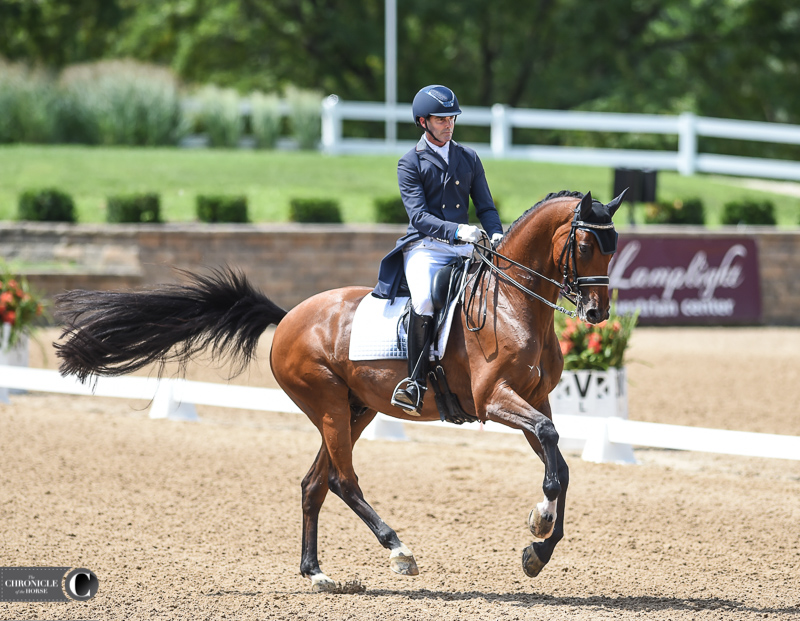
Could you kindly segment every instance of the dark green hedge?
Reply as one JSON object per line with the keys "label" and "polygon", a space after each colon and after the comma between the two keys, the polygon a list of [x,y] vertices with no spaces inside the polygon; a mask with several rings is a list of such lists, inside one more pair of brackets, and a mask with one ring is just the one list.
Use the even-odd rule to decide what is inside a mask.
{"label": "dark green hedge", "polygon": [[677,199],[671,202],[667,201],[661,201],[647,205],[645,212],[645,222],[649,224],[669,224],[692,225],[701,225],[705,224],[705,212],[702,200],[698,198],[689,198],[685,199]]}
{"label": "dark green hedge", "polygon": [[290,220],[295,222],[310,223],[341,223],[342,221],[340,206],[337,200],[329,199],[307,199],[295,198],[290,200]]}
{"label": "dark green hedge", "polygon": [[249,222],[248,211],[248,202],[246,196],[225,195],[198,195],[196,201],[196,211],[198,219],[203,222],[213,223],[217,222],[238,223],[245,223]]}
{"label": "dark green hedge", "polygon": [[400,196],[377,198],[374,201],[374,207],[375,219],[377,223],[400,224],[408,224],[409,219],[402,200]]}
{"label": "dark green hedge", "polygon": [[768,200],[760,201],[744,199],[746,200],[728,202],[724,205],[721,217],[722,224],[729,225],[747,224],[748,225],[775,225],[776,221],[773,203]]}
{"label": "dark green hedge", "polygon": [[111,196],[107,198],[107,222],[112,223],[161,223],[160,204],[160,198],[158,194],[152,193]]}
{"label": "dark green hedge", "polygon": [[18,218],[22,220],[37,221],[76,222],[76,215],[74,202],[71,196],[54,188],[34,190],[25,191],[20,195],[18,203]]}
{"label": "dark green hedge", "polygon": [[[473,225],[481,227],[482,225],[477,215],[475,206],[471,197],[469,200],[469,223]],[[493,201],[499,213],[500,207],[500,201],[496,198],[493,197]]]}

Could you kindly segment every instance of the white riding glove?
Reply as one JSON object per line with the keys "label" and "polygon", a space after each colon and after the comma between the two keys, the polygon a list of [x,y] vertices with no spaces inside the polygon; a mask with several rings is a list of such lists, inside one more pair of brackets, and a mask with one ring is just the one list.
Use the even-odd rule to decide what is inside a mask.
{"label": "white riding glove", "polygon": [[470,243],[477,243],[482,238],[482,233],[478,227],[471,225],[459,224],[456,233],[456,239]]}
{"label": "white riding glove", "polygon": [[494,233],[491,238],[491,242],[493,247],[498,245],[497,244],[503,239],[503,234],[501,233]]}

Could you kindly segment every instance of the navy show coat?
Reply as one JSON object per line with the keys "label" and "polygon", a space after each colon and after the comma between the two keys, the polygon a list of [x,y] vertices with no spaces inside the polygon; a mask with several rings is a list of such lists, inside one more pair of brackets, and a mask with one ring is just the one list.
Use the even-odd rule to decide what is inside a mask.
{"label": "navy show coat", "polygon": [[503,232],[500,220],[488,187],[483,166],[476,152],[451,140],[448,155],[449,165],[431,149],[423,136],[414,148],[404,155],[398,162],[398,180],[401,196],[410,221],[406,234],[398,240],[394,249],[382,260],[379,271],[379,282],[372,292],[376,298],[393,299],[399,295],[409,295],[405,290],[403,246],[427,236],[449,244],[454,244],[458,224],[469,224],[468,208],[470,195],[476,208],[476,213],[484,229],[491,236]]}

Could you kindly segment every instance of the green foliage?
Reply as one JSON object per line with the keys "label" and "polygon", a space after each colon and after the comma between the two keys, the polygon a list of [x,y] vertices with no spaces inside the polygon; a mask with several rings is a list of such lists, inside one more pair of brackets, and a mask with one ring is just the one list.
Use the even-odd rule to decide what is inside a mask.
{"label": "green foliage", "polygon": [[23,66],[6,63],[0,59],[0,143],[20,142],[33,143],[53,142],[57,137],[58,96],[50,76],[40,71],[32,71]]}
{"label": "green foliage", "polygon": [[692,225],[703,225],[705,222],[705,213],[702,199],[697,198],[690,198],[686,199],[676,199],[673,201],[660,201],[656,203],[648,204],[645,209],[645,222],[649,224],[669,224]]}
{"label": "green foliage", "polygon": [[775,225],[776,223],[774,203],[768,200],[759,201],[755,200],[740,200],[726,203],[723,208],[721,219],[723,225],[736,225],[740,224],[753,225]]}
{"label": "green foliage", "polygon": [[[800,101],[795,95],[800,54],[796,0],[668,0],[634,2],[630,0],[533,2],[514,0],[466,0],[437,7],[435,20],[424,0],[406,0],[398,12],[398,34],[401,42],[398,91],[400,101],[410,101],[421,85],[442,82],[442,66],[447,66],[447,84],[456,90],[462,105],[491,105],[498,102],[516,107],[599,110],[664,114],[693,111],[706,116],[795,123],[800,122]],[[279,92],[289,84],[340,95],[345,100],[382,100],[384,95],[384,1],[340,2],[333,0],[220,0],[216,1],[110,0],[35,1],[0,0],[0,55],[56,69],[72,63],[102,58],[130,57],[172,67],[187,83],[210,83],[247,91]],[[624,133],[586,134],[553,130],[539,135],[544,144],[592,143],[601,146],[672,148],[673,137]],[[754,153],[775,157],[798,152],[798,147],[706,138],[702,146],[715,152]]]}
{"label": "green foliage", "polygon": [[[475,206],[470,196],[469,203],[469,223],[476,226],[483,226],[479,219],[476,212]],[[494,197],[493,196],[493,201],[498,212],[500,212],[501,201]]]}
{"label": "green foliage", "polygon": [[107,222],[112,223],[161,223],[160,206],[160,198],[158,194],[152,193],[142,194],[122,195],[107,197]]}
{"label": "green foliage", "polygon": [[224,222],[233,223],[245,223],[249,221],[248,216],[248,204],[246,196],[212,195],[198,195],[196,201],[196,211],[198,219],[203,222],[212,223]]}
{"label": "green foliage", "polygon": [[320,140],[321,126],[321,96],[315,92],[291,88],[286,92],[290,107],[290,118],[292,134],[296,139],[300,148],[309,150],[316,149]]}
{"label": "green foliage", "polygon": [[279,98],[275,95],[266,95],[260,92],[255,92],[250,95],[251,115],[251,128],[256,141],[256,147],[270,149],[274,148],[281,132],[282,122],[282,117]]}
{"label": "green foliage", "polygon": [[225,89],[210,85],[201,89],[197,95],[199,106],[195,121],[207,134],[211,147],[236,147],[243,133],[244,127],[244,120],[240,111],[240,97],[234,89]]}
{"label": "green foliage", "polygon": [[400,224],[408,224],[409,219],[402,200],[401,196],[392,196],[390,197],[376,198],[374,201],[374,207],[375,221],[379,223]]}
{"label": "green foliage", "polygon": [[338,223],[342,222],[340,206],[338,201],[330,199],[309,199],[293,198],[290,202],[290,220],[295,222],[314,223]]}
{"label": "green foliage", "polygon": [[57,189],[28,190],[22,193],[19,198],[18,207],[18,219],[30,221],[54,221],[75,223],[76,219],[74,202],[71,196]]}
{"label": "green foliage", "polygon": [[73,66],[63,71],[59,79],[47,73],[29,70],[23,66],[0,62],[0,142],[52,143],[57,142],[116,145],[160,145],[176,143],[181,127],[180,103],[177,82],[169,71],[129,61],[104,61],[96,63]]}
{"label": "green foliage", "polygon": [[184,129],[177,81],[169,70],[126,60],[122,61],[106,61],[72,66],[61,73],[60,82],[62,107],[60,121],[63,126],[66,141],[89,144],[153,146],[175,144]]}
{"label": "green foliage", "polygon": [[555,313],[555,328],[564,361],[564,370],[607,370],[611,368],[620,368],[624,366],[624,355],[638,318],[638,314],[617,315],[615,310],[613,301],[608,320],[594,326],[578,319],[572,319],[561,313]]}
{"label": "green foliage", "polygon": [[120,28],[128,12],[122,6],[127,0],[71,0],[67,2],[56,0],[19,1],[14,0],[0,0],[0,55],[13,60],[24,60],[32,64],[57,69],[70,64],[110,56],[111,49],[120,38]]}

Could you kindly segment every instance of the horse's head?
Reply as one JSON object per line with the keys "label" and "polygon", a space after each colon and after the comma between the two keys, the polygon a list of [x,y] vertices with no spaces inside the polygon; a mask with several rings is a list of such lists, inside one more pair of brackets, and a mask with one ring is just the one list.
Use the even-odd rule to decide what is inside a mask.
{"label": "horse's head", "polygon": [[580,319],[593,324],[599,323],[608,317],[610,304],[608,268],[611,259],[617,247],[617,234],[613,226],[612,218],[624,198],[625,191],[607,204],[592,199],[590,192],[577,202],[571,222],[563,226],[560,230],[565,238],[563,245],[557,244],[554,248],[555,259],[564,278],[565,288],[565,296],[576,304],[576,310]]}

